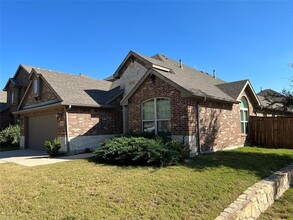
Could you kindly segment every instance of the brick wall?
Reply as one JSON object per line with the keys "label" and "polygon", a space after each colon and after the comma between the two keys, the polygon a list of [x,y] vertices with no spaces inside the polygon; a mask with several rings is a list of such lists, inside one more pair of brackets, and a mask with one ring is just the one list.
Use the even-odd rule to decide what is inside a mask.
{"label": "brick wall", "polygon": [[68,116],[68,121],[69,137],[74,137],[83,135],[87,136],[94,135],[122,134],[122,111],[121,106],[116,108],[94,108],[78,107],[74,107],[69,111]]}
{"label": "brick wall", "polygon": [[0,130],[1,130],[9,126],[9,123],[10,125],[13,121],[13,115],[11,114],[9,109],[7,109],[3,111],[0,114]]}
{"label": "brick wall", "polygon": [[[1,116],[0,123],[0,129],[7,127],[9,124],[13,124],[17,123],[18,116],[17,115],[13,115],[10,113],[16,111],[19,104],[21,100],[22,99],[28,84],[28,80],[29,74],[25,70],[21,68],[18,72],[15,78],[19,80],[21,82],[22,86],[18,88],[14,86],[11,82],[8,84],[7,91],[7,103],[9,104],[9,108],[3,112],[0,113],[0,118]],[[14,94],[14,101],[15,102],[11,103],[11,94],[12,90]]]}
{"label": "brick wall", "polygon": [[45,83],[40,79],[39,83],[40,89],[40,97],[36,98],[34,97],[33,90],[33,85],[32,83],[29,89],[27,94],[23,103],[23,106],[27,106],[39,103],[48,101],[57,99],[57,98],[53,91],[48,87],[46,83]]}
{"label": "brick wall", "polygon": [[[214,151],[221,150],[228,147],[242,146],[246,143],[249,143],[250,141],[249,135],[241,134],[240,119],[240,107],[238,103],[233,105],[229,104],[211,103],[204,103],[200,109],[200,120],[201,128],[200,133],[201,139],[201,143],[203,151]],[[249,115],[254,115],[254,109],[252,105],[252,97],[245,90],[240,97],[245,96],[247,99],[249,107]]]}
{"label": "brick wall", "polygon": [[[15,87],[12,83],[9,83],[7,90],[7,103],[9,103],[9,108],[11,112],[16,111],[21,98],[20,93],[21,88],[19,88]],[[14,101],[15,102],[11,103],[11,95],[12,91],[14,94]]]}
{"label": "brick wall", "polygon": [[23,85],[20,89],[19,96],[20,96],[19,98],[19,102],[20,102],[22,98],[29,83],[29,73],[25,72],[27,71],[21,68],[18,73],[16,77],[22,84]]}
{"label": "brick wall", "polygon": [[187,135],[191,134],[195,132],[196,123],[195,118],[195,102],[191,100],[181,97],[180,91],[176,89],[170,85],[159,78],[153,76],[149,76],[132,96],[128,101],[129,115],[129,130],[135,132],[142,132],[141,115],[141,103],[148,99],[159,97],[163,97],[170,98],[171,110],[171,131],[173,135]]}
{"label": "brick wall", "polygon": [[[128,101],[129,117],[129,127],[130,131],[138,132],[142,132],[141,103],[145,100],[158,97],[166,97],[171,99],[171,131],[172,135],[184,135],[189,136],[197,134],[196,107],[198,100],[195,100],[181,97],[180,91],[179,91],[159,78],[148,77],[137,90]],[[200,128],[201,144],[204,151],[214,151],[221,150],[228,147],[242,146],[245,142],[249,141],[249,136],[241,134],[240,123],[240,108],[239,104],[227,104],[212,102],[206,102],[203,104],[200,103]],[[245,90],[242,95],[247,98],[249,106],[249,114],[254,116],[254,109],[252,105],[252,99],[248,93]]]}

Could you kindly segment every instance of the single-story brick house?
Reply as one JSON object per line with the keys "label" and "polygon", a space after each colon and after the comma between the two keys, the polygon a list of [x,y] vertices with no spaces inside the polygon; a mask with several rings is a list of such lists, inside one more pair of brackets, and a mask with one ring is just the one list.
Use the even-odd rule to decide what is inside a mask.
{"label": "single-story brick house", "polygon": [[189,145],[192,153],[221,150],[227,148],[242,146],[249,140],[249,115],[256,115],[256,110],[260,107],[260,103],[250,82],[246,80],[228,83],[203,71],[199,71],[163,55],[158,54],[149,57],[130,51],[113,75],[104,80],[98,80],[82,75],[75,75],[32,67],[28,78],[29,82],[24,94],[13,114],[18,116],[22,128],[21,141],[21,147],[44,149],[43,142],[58,137],[61,142],[63,152],[75,152],[89,148],[97,147],[103,140],[129,131],[140,132],[168,133],[175,139],[180,140]]}

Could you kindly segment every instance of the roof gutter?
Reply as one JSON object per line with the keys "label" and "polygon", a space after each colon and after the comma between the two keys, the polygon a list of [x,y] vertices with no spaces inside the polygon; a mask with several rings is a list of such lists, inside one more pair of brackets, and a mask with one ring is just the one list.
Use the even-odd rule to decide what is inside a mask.
{"label": "roof gutter", "polygon": [[48,108],[59,106],[63,105],[59,102],[59,103],[52,104],[39,107],[31,108],[23,110],[19,110],[11,113],[15,115],[16,114],[23,114],[29,112],[36,111]]}

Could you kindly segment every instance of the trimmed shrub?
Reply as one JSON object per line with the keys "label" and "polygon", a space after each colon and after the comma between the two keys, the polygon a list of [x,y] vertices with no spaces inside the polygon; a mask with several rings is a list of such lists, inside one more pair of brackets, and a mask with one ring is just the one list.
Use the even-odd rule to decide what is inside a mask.
{"label": "trimmed shrub", "polygon": [[156,135],[155,133],[151,132],[130,132],[128,133],[123,135],[123,136],[128,137],[143,137],[149,139],[159,139],[163,141],[165,143],[172,140],[171,137],[171,136],[170,132],[160,132],[160,133]]}
{"label": "trimmed shrub", "polygon": [[60,150],[61,146],[60,141],[56,138],[52,141],[45,141],[44,145],[45,145],[47,152],[48,153],[50,158],[58,156],[58,151]]}
{"label": "trimmed shrub", "polygon": [[20,126],[18,125],[9,125],[9,126],[0,132],[0,142],[2,146],[6,146],[13,147],[19,146],[20,140]]}
{"label": "trimmed shrub", "polygon": [[180,142],[174,141],[165,142],[160,138],[154,139],[150,139],[142,137],[128,137],[117,137],[106,141],[102,144],[94,151],[96,160],[101,160],[106,162],[127,165],[147,165],[164,166],[177,164],[184,159],[188,152],[182,145]]}

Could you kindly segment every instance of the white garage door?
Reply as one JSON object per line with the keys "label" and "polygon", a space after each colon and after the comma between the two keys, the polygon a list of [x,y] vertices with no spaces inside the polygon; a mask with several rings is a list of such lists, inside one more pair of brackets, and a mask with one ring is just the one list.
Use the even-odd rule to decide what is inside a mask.
{"label": "white garage door", "polygon": [[57,137],[57,120],[55,114],[51,115],[47,115],[34,117],[30,117],[29,119],[28,128],[28,148],[38,149],[45,150],[44,142],[47,140],[53,141],[52,140]]}

